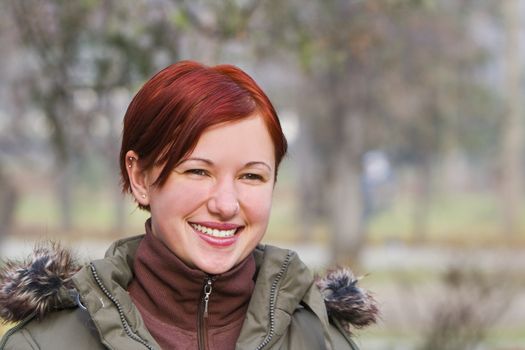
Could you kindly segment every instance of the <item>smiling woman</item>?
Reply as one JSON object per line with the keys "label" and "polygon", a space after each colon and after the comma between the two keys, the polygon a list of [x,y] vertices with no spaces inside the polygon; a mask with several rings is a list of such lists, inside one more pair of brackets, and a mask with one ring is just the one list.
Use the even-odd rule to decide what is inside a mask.
{"label": "smiling woman", "polygon": [[131,193],[140,208],[149,211],[150,217],[145,224],[145,234],[115,242],[109,249],[104,259],[94,261],[83,267],[77,266],[69,253],[56,247],[42,247],[35,251],[34,259],[18,265],[9,262],[0,277],[0,314],[5,320],[19,322],[2,340],[0,349],[247,349],[357,349],[351,338],[351,327],[362,327],[375,321],[377,308],[372,298],[357,286],[357,281],[349,270],[336,271],[317,281],[293,251],[260,244],[268,225],[278,167],[286,152],[287,144],[274,108],[264,93],[248,75],[236,67],[227,65],[208,67],[195,62],[185,61],[167,67],[147,82],[133,99],[125,115],[120,161],[123,191]]}

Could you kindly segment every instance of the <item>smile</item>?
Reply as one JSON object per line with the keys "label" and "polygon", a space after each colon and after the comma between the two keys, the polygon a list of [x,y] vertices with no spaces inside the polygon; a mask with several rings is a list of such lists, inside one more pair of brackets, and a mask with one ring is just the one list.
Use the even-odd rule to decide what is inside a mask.
{"label": "smile", "polygon": [[195,230],[200,232],[201,233],[214,237],[221,238],[227,238],[232,237],[236,234],[237,228],[235,228],[227,230],[222,230],[208,227],[197,224],[192,223],[191,225]]}

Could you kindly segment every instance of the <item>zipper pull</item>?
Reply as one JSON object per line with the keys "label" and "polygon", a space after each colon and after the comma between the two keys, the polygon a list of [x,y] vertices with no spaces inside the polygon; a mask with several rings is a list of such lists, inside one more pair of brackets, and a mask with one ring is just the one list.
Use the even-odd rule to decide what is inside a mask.
{"label": "zipper pull", "polygon": [[210,295],[212,291],[212,279],[208,279],[206,284],[204,286],[204,318],[207,318],[208,316],[208,306]]}

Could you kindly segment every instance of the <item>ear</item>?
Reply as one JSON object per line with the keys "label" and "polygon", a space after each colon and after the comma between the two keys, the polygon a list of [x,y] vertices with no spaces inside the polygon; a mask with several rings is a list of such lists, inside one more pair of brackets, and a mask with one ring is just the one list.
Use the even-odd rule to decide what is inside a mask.
{"label": "ear", "polygon": [[140,167],[138,154],[134,151],[131,150],[126,153],[126,167],[128,175],[133,196],[134,196],[137,203],[144,206],[149,206],[149,186],[147,173]]}

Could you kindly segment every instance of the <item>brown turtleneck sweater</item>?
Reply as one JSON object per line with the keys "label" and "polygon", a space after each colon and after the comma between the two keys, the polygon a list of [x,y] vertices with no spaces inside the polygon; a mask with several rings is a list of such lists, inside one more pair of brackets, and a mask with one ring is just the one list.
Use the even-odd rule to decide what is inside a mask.
{"label": "brown turtleneck sweater", "polygon": [[[151,233],[151,226],[149,220],[146,224],[146,235],[139,245],[134,263],[134,278],[128,287],[128,291],[141,314],[148,330],[163,349],[180,349],[189,350],[198,349],[199,340],[198,328],[203,329],[208,350],[223,350],[234,349],[242,326],[254,286],[253,278],[256,270],[254,258],[250,255],[233,269],[221,275],[210,276],[199,270],[188,267]],[[200,319],[203,323],[199,324],[199,314],[204,315],[204,285],[211,276],[213,282],[208,304],[208,316]]]}

